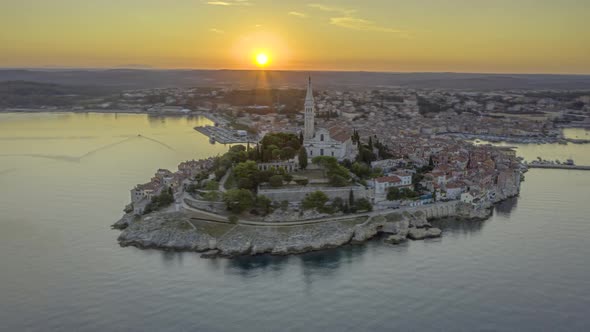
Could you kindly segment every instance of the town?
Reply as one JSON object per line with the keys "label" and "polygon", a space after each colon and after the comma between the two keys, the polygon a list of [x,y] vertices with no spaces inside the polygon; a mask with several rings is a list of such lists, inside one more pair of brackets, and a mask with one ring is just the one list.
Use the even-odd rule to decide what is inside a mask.
{"label": "town", "polygon": [[[148,183],[138,185],[131,190],[131,202],[125,209],[126,215],[115,226],[125,228],[142,216],[158,213],[190,213],[192,219],[219,223],[253,225],[289,225],[347,220],[359,216],[384,216],[396,212],[423,212],[423,221],[402,236],[416,239],[439,236],[441,231],[428,225],[427,218],[455,215],[460,210],[468,216],[485,217],[488,210],[495,203],[518,194],[526,167],[513,149],[483,145],[475,145],[456,135],[411,130],[412,121],[393,123],[383,120],[380,125],[366,126],[377,113],[360,118],[347,116],[335,107],[327,107],[326,97],[317,97],[309,77],[301,114],[296,114],[291,123],[286,116],[278,129],[272,121],[267,124],[249,125],[245,136],[252,137],[259,131],[259,138],[245,143],[232,145],[224,155],[201,160],[183,161],[175,172],[161,168]],[[226,132],[245,130],[228,128],[232,121],[215,124]],[[258,119],[274,119],[267,115],[257,115]],[[543,126],[535,125],[528,130],[542,130]],[[198,229],[194,222],[190,220],[189,226]],[[211,126],[208,131],[213,133],[216,126]],[[237,119],[256,117],[243,115]]]}

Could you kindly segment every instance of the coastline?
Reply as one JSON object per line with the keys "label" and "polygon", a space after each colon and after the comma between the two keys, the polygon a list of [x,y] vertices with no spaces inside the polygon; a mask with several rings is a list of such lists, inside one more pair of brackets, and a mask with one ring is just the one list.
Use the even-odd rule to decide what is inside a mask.
{"label": "coastline", "polygon": [[128,109],[124,110],[106,109],[69,109],[65,110],[57,109],[47,109],[25,108],[0,108],[0,114],[5,113],[57,113],[55,114],[72,113],[81,114],[86,113],[109,114],[142,114],[154,116],[169,116],[173,117],[182,116],[202,116],[213,122],[219,121],[214,114],[208,112],[198,111],[185,112],[179,111],[149,111],[141,109]]}
{"label": "coastline", "polygon": [[[1,108],[0,113],[54,113],[58,114],[63,113],[76,113],[80,114],[85,113],[112,114],[144,114],[150,116],[168,116],[172,117],[185,116],[199,116],[207,118],[211,122],[225,122],[227,121],[212,113],[203,111],[192,111],[188,112],[178,111],[150,111],[142,109],[128,109],[124,110],[106,109],[69,109],[65,110],[55,109],[27,108]],[[564,144],[568,143],[577,144],[590,144],[590,140],[561,137],[531,137],[509,136],[503,136],[483,134],[482,135],[466,133],[452,132],[435,134],[435,136],[451,136],[470,141],[473,140],[481,140],[488,141],[492,143],[535,144],[555,144],[553,143]],[[589,129],[589,125],[583,124],[571,123],[569,124],[561,124],[559,127],[563,129],[571,128],[584,129]],[[219,142],[223,144],[245,143],[245,141],[237,139],[233,141]],[[201,131],[197,128],[193,128],[208,137],[209,134]]]}
{"label": "coastline", "polygon": [[352,215],[345,219],[294,225],[281,225],[277,222],[262,226],[243,223],[233,223],[210,221],[197,218],[190,211],[170,212],[156,212],[140,217],[126,215],[114,224],[113,228],[123,230],[117,240],[121,247],[133,246],[142,249],[156,249],[168,251],[186,251],[202,253],[202,258],[227,257],[267,254],[274,255],[289,255],[340,247],[351,244],[361,244],[381,234],[389,235],[384,241],[395,245],[411,240],[420,240],[442,236],[444,231],[435,227],[429,222],[441,218],[452,218],[462,222],[487,220],[492,214],[494,206],[507,199],[518,195],[519,188],[513,188],[492,202],[477,207],[468,203],[457,202],[456,207],[447,214],[430,219],[424,211],[408,211],[398,212],[389,210],[375,215]]}

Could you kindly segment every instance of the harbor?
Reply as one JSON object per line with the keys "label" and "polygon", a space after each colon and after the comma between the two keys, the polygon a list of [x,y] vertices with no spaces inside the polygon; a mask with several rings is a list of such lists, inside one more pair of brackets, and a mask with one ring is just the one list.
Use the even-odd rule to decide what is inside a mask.
{"label": "harbor", "polygon": [[244,130],[236,130],[228,129],[223,127],[215,126],[199,126],[193,128],[201,133],[205,135],[209,138],[210,143],[214,144],[216,142],[223,144],[237,144],[244,143],[257,142],[257,138],[249,134]]}

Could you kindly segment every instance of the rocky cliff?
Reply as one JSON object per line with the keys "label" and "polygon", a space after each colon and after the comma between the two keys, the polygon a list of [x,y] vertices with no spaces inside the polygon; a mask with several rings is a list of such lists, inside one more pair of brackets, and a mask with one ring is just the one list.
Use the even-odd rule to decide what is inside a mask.
{"label": "rocky cliff", "polygon": [[[190,214],[183,212],[159,212],[136,218],[126,215],[112,227],[123,229],[118,239],[121,246],[134,246],[142,248],[158,248],[168,250],[207,252],[207,256],[217,255],[224,256],[251,255],[267,253],[278,255],[294,254],[336,247],[351,243],[360,243],[368,240],[380,233],[389,233],[405,239],[412,234],[412,229],[432,230],[424,214],[420,212],[412,213],[393,213],[386,215],[370,217],[351,217],[350,219],[309,224],[288,226],[273,225],[257,226],[204,221],[191,218]],[[429,234],[441,233],[435,230]]]}

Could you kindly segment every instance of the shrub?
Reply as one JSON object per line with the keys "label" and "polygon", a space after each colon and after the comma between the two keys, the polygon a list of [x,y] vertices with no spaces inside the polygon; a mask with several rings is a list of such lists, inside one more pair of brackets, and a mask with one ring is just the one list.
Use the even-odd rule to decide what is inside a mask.
{"label": "shrub", "polygon": [[272,204],[271,200],[267,197],[263,195],[258,195],[256,199],[256,208],[264,215],[265,215],[271,212],[271,204]]}
{"label": "shrub", "polygon": [[307,179],[297,179],[296,178],[295,183],[299,185],[306,186],[309,182],[309,180]]}
{"label": "shrub", "polygon": [[203,199],[207,201],[215,201],[219,200],[219,192],[215,191],[210,191],[203,194]]}
{"label": "shrub", "polygon": [[270,177],[269,182],[272,187],[275,188],[281,187],[283,184],[283,176],[279,175],[274,175]]}
{"label": "shrub", "polygon": [[324,192],[320,191],[316,191],[306,195],[306,196],[302,202],[302,207],[305,209],[316,209],[319,211],[323,209],[329,198],[328,197]]}
{"label": "shrub", "polygon": [[214,180],[211,180],[207,182],[204,187],[205,190],[218,190],[219,188],[219,182],[218,182]]}
{"label": "shrub", "polygon": [[372,204],[365,198],[361,198],[356,201],[356,210],[361,211],[372,211]]}
{"label": "shrub", "polygon": [[223,199],[226,204],[227,209],[235,214],[239,214],[245,210],[250,209],[254,206],[254,198],[252,194],[249,190],[243,189],[231,189],[224,193]]}
{"label": "shrub", "polygon": [[280,204],[280,208],[284,211],[286,211],[288,209],[289,203],[287,200],[282,200]]}
{"label": "shrub", "polygon": [[287,183],[287,184],[291,182],[293,180],[293,176],[292,175],[287,173],[283,175],[283,181]]}

